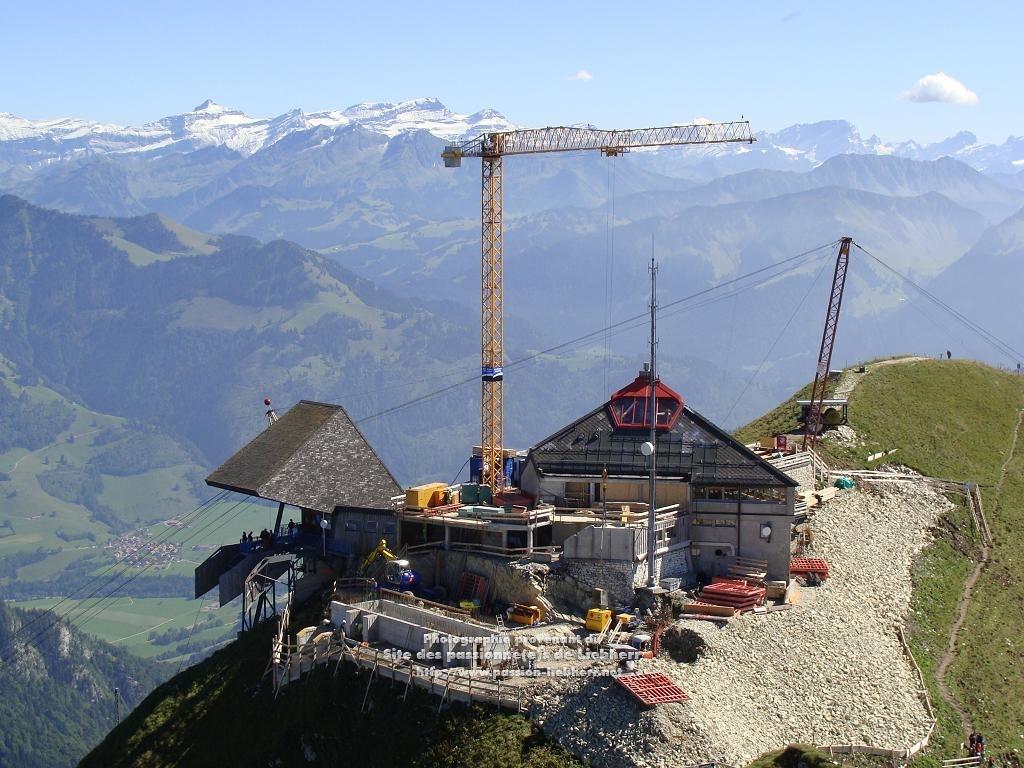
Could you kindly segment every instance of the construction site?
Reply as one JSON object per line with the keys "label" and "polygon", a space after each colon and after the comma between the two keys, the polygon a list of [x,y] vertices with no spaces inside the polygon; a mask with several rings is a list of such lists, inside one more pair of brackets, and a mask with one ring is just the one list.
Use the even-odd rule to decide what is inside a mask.
{"label": "construction site", "polygon": [[[565,128],[495,133],[445,148],[447,167],[478,156],[482,164],[482,311],[480,444],[467,447],[469,479],[401,487],[342,406],[303,400],[279,416],[267,402],[267,427],[206,478],[210,486],[277,504],[276,524],[261,540],[222,546],[194,571],[196,598],[217,589],[221,606],[241,597],[244,629],[277,622],[263,683],[283,698],[313,670],[336,672],[344,664],[366,671],[365,686],[387,679],[402,698],[415,686],[435,696],[438,706],[475,703],[524,714],[582,760],[601,766],[741,764],[789,743],[812,743],[838,754],[866,753],[906,761],[927,745],[936,721],[923,678],[903,636],[914,558],[929,543],[929,530],[958,495],[970,506],[979,531],[986,531],[980,500],[969,482],[922,477],[892,464],[861,472],[829,466],[816,449],[819,440],[850,439],[848,395],[872,365],[840,373],[830,367],[853,238],[839,238],[811,398],[797,402],[799,429],[743,443],[706,418],[657,373],[657,267],[652,258],[648,349],[633,381],[624,381],[601,402],[581,403],[578,417],[525,448],[506,447],[503,434],[502,160],[506,155],[589,150],[612,156],[640,148],[754,141],[743,122],[625,131]],[[293,609],[320,596],[325,609],[319,624],[296,626]]]}

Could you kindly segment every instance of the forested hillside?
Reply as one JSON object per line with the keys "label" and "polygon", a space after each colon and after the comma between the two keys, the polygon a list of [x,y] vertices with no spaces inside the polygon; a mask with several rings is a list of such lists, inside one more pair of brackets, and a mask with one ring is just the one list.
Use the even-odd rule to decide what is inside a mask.
{"label": "forested hillside", "polygon": [[[49,623],[36,612],[19,610],[0,602],[0,649],[4,649],[0,671],[0,724],[0,765],[24,768],[56,768],[76,765],[83,755],[101,739],[115,723],[114,689],[118,688],[122,716],[140,702],[170,671],[156,663],[145,661],[60,623],[41,631]],[[16,641],[11,646],[11,638],[24,626]]]}

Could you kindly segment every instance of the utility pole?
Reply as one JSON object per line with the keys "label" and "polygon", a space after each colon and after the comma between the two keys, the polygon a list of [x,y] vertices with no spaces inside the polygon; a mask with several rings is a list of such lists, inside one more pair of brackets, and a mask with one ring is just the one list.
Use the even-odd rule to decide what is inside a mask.
{"label": "utility pole", "polygon": [[657,417],[656,384],[657,379],[656,356],[657,339],[656,334],[656,313],[657,307],[656,290],[657,268],[653,254],[653,234],[652,236],[652,255],[650,264],[651,282],[650,321],[650,362],[648,396],[650,426],[649,439],[652,449],[649,459],[649,500],[647,541],[648,545],[648,573],[647,586],[653,589],[656,585],[656,567],[655,560],[656,538],[656,473],[657,457],[656,436]]}
{"label": "utility pole", "polygon": [[114,689],[114,698],[115,720],[115,725],[120,723],[119,693],[119,690],[116,686]]}

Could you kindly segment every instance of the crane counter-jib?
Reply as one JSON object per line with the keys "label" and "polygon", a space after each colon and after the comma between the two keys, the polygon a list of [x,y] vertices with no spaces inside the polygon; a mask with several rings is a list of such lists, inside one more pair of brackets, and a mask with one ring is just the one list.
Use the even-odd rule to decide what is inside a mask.
{"label": "crane counter-jib", "polygon": [[606,130],[584,127],[565,126],[487,133],[475,138],[446,146],[442,155],[447,167],[458,167],[462,157],[477,157],[556,152],[601,150],[609,155],[635,148],[677,146],[716,143],[751,143],[755,141],[746,120],[727,123],[705,123],[623,130]]}

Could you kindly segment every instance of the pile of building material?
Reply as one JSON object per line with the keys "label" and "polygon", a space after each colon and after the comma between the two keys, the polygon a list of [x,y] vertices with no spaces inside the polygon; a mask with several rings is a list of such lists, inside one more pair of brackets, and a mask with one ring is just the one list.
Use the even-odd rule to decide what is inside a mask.
{"label": "pile of building material", "polygon": [[830,572],[828,562],[821,557],[800,556],[791,558],[790,567],[790,573],[794,576],[804,576],[815,575],[818,579],[823,580],[829,578]]}
{"label": "pile of building material", "polygon": [[718,606],[732,607],[737,612],[743,612],[751,610],[763,604],[766,596],[766,590],[764,586],[748,580],[719,577],[714,577],[713,582],[703,588],[700,592],[698,602]]}
{"label": "pile of building material", "polygon": [[631,694],[640,704],[646,707],[651,707],[661,704],[680,702],[688,699],[686,693],[664,674],[660,673],[617,675],[614,680]]}

